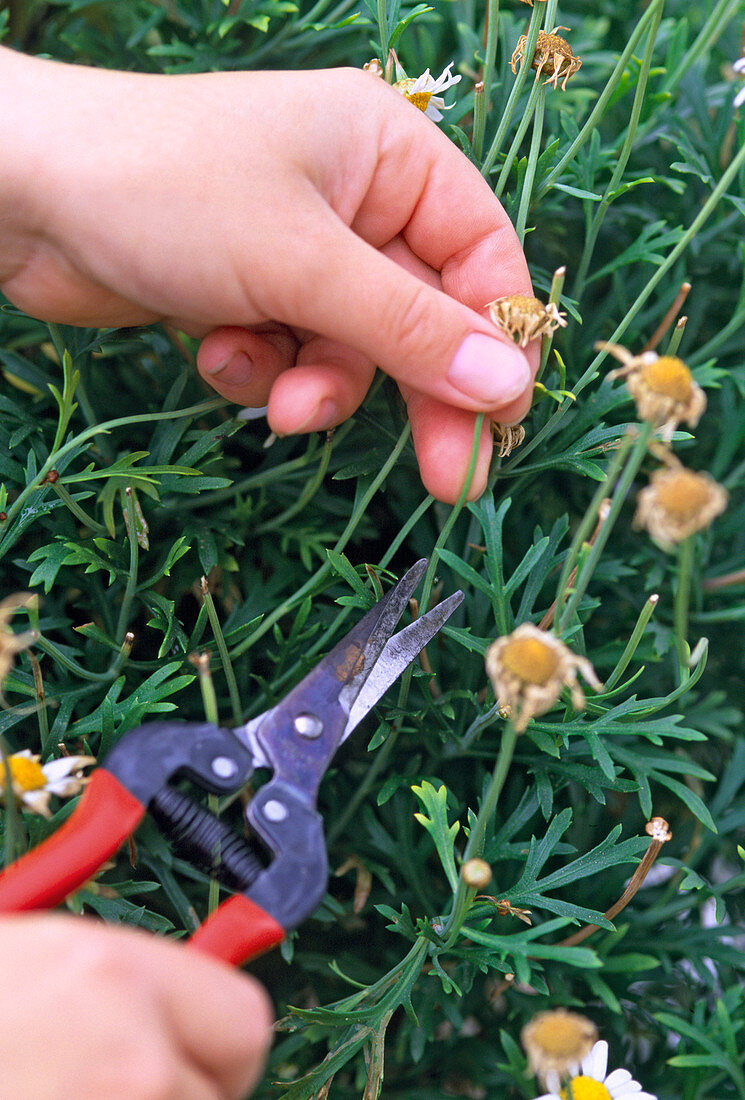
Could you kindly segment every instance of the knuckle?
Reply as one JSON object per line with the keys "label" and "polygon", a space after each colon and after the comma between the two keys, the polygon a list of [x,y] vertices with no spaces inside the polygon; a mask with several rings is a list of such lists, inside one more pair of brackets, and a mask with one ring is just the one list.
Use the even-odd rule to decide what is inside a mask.
{"label": "knuckle", "polygon": [[421,361],[424,356],[437,356],[438,333],[432,306],[431,291],[424,284],[418,285],[414,284],[403,292],[389,298],[387,306],[387,315],[381,319],[386,331],[396,339],[402,359],[412,361],[416,360]]}

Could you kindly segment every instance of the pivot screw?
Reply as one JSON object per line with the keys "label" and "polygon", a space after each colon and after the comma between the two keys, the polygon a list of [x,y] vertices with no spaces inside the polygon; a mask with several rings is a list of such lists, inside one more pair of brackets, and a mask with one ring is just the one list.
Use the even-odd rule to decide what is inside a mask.
{"label": "pivot screw", "polygon": [[297,715],[294,721],[294,726],[297,733],[301,736],[307,739],[315,739],[319,737],[323,731],[323,723],[316,715],[308,713],[302,713]]}
{"label": "pivot screw", "polygon": [[225,779],[232,778],[238,770],[238,765],[231,758],[224,756],[216,756],[211,763],[211,767],[214,774],[220,778]]}
{"label": "pivot screw", "polygon": [[267,820],[274,823],[278,823],[284,821],[288,815],[288,809],[283,803],[277,800],[268,800],[263,809],[263,813]]}

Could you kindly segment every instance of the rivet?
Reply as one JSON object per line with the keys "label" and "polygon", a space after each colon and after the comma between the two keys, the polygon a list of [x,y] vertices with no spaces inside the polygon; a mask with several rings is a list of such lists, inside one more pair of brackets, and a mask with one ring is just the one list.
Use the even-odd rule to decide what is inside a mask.
{"label": "rivet", "polygon": [[294,721],[294,726],[297,733],[301,736],[307,739],[314,739],[319,737],[323,730],[323,723],[316,715],[308,713],[302,713],[297,715]]}
{"label": "rivet", "polygon": [[238,770],[238,765],[231,758],[224,756],[216,756],[211,763],[211,767],[214,774],[220,778],[224,779],[228,779],[235,775]]}
{"label": "rivet", "polygon": [[285,820],[288,815],[287,807],[281,802],[277,800],[268,800],[263,809],[263,813],[267,820],[277,823]]}

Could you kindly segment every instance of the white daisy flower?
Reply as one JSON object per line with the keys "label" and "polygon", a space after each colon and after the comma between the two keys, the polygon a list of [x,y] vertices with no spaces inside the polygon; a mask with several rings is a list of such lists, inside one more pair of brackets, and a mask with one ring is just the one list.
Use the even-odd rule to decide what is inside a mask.
{"label": "white daisy flower", "polygon": [[429,68],[417,78],[405,77],[397,81],[393,86],[428,117],[434,121],[440,121],[443,117],[441,111],[450,109],[454,105],[446,106],[440,93],[457,84],[461,79],[461,75],[453,76],[451,72],[454,62],[451,62],[437,79],[432,78]]}
{"label": "white daisy flower", "polygon": [[[737,73],[745,76],[745,55],[733,63],[733,70]],[[743,86],[737,94],[733,102],[733,107],[737,108],[745,102],[745,86]]]}
{"label": "white daisy flower", "polygon": [[[641,1085],[633,1079],[631,1073],[624,1069],[617,1069],[607,1074],[608,1046],[607,1041],[601,1040],[595,1043],[591,1051],[582,1061],[580,1074],[570,1078],[571,1089],[573,1100],[658,1100],[655,1096],[641,1090]],[[540,1096],[537,1100],[567,1100],[568,1092],[556,1081],[550,1083],[556,1090]]]}
{"label": "white daisy flower", "polygon": [[[84,768],[97,762],[92,756],[68,756],[53,760],[42,766],[39,757],[28,750],[23,750],[9,756],[10,783],[13,793],[20,803],[32,812],[47,818],[51,817],[49,806],[51,796],[71,797],[79,793],[88,780],[81,774]],[[7,786],[5,763],[0,758],[0,802],[4,799]]]}

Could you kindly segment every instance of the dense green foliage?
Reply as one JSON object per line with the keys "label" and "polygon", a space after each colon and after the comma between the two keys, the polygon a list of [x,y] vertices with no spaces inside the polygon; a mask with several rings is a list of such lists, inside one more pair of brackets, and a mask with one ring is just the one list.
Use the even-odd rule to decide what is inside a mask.
{"label": "dense green foliage", "polygon": [[[37,658],[47,706],[30,710],[40,683],[25,652],[5,683],[0,728],[7,750],[105,752],[126,730],[161,714],[202,718],[205,702],[190,654],[209,650],[220,719],[230,725],[264,709],[301,676],[387,584],[421,555],[432,559],[420,602],[462,586],[466,601],[428,654],[435,679],[419,668],[388,696],[336,761],[320,792],[334,876],[323,906],[283,950],[256,963],[284,1020],[260,1097],[320,1097],[347,1098],[379,1095],[392,1098],[532,1097],[542,1090],[525,1073],[519,1029],[548,1004],[582,1008],[611,1044],[611,1065],[627,1065],[660,1100],[745,1099],[742,860],[737,845],[745,820],[745,736],[742,723],[744,576],[716,586],[745,560],[745,249],[745,120],[731,108],[739,84],[731,70],[745,22],[743,0],[593,4],[585,0],[490,4],[488,34],[482,0],[432,0],[432,6],[353,0],[178,0],[113,2],[13,3],[3,12],[6,44],[92,65],[165,72],[361,64],[393,45],[410,75],[454,61],[463,76],[442,126],[488,174],[524,238],[537,292],[547,297],[556,267],[567,267],[562,304],[570,324],[555,336],[522,447],[494,465],[491,489],[472,506],[435,504],[420,487],[401,403],[391,382],[380,379],[361,410],[332,436],[268,440],[264,420],[245,422],[195,379],[190,341],[159,329],[100,332],[50,328],[7,306],[0,313],[0,438],[2,594],[39,592],[39,614],[18,612],[14,629],[38,624]],[[539,623],[555,598],[572,539],[635,414],[624,384],[603,379],[611,362],[592,345],[612,338],[639,352],[664,317],[685,279],[692,284],[680,346],[710,404],[696,431],[676,431],[672,447],[688,467],[710,471],[730,492],[729,510],[683,554],[667,553],[631,525],[635,494],[659,461],[632,445],[600,554],[578,546],[577,596],[560,619],[562,637],[611,685],[577,714],[567,698],[520,736],[495,813],[486,816],[483,802],[506,730],[483,671],[486,645],[526,619]],[[173,855],[148,823],[138,832],[136,866],[124,854],[74,906],[167,934],[184,934],[207,912],[209,881]],[[534,91],[530,68],[510,72],[510,56],[530,20],[564,25],[583,66],[562,91]],[[644,886],[613,923],[605,918],[648,845],[644,822],[663,814],[674,833],[658,862],[671,872]],[[486,893],[531,911],[532,927],[459,886],[458,869],[468,836],[480,831],[494,878]],[[70,812],[61,805],[51,823],[19,812],[2,815],[6,860],[50,833]],[[689,589],[688,644],[708,637],[689,668],[680,630]],[[560,943],[586,921],[601,926],[579,946]],[[623,654],[652,592],[660,601]],[[474,107],[474,79],[487,85]]]}

